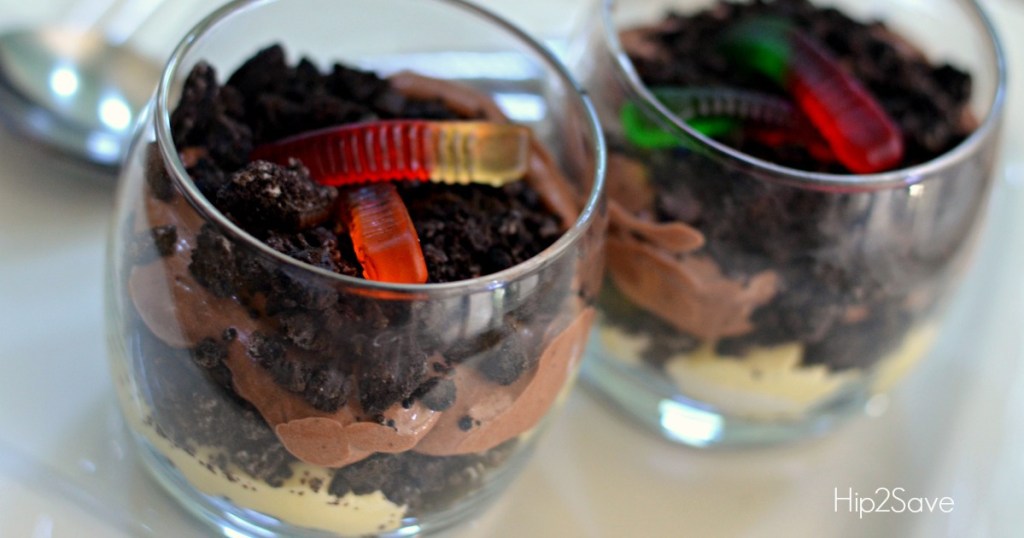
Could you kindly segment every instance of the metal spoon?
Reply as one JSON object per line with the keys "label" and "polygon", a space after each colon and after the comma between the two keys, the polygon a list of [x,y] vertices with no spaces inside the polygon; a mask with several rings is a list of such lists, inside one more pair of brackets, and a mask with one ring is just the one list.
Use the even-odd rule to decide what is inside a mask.
{"label": "metal spoon", "polygon": [[[0,117],[14,132],[71,157],[112,169],[118,166],[126,151],[136,117],[148,100],[159,78],[161,70],[157,64],[121,45],[131,32],[122,31],[127,26],[136,29],[140,24],[140,16],[148,17],[160,0],[147,0],[142,10],[139,2],[117,3],[85,30],[80,26],[59,25],[47,28],[16,30],[0,35]],[[121,24],[100,29],[102,20]],[[125,13],[138,20],[125,22]]]}

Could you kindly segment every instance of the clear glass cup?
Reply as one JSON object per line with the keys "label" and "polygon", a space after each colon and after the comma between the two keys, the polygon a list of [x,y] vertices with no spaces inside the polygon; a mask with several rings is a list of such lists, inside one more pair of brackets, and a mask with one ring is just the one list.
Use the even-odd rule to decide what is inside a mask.
{"label": "clear glass cup", "polygon": [[[739,151],[698,132],[656,99],[625,51],[622,31],[658,24],[669,11],[688,14],[713,7],[713,0],[600,0],[570,45],[569,63],[594,100],[608,145],[607,187],[609,200],[608,270],[583,377],[585,384],[629,418],[676,442],[694,446],[736,446],[768,444],[821,434],[861,410],[871,396],[884,392],[925,354],[941,326],[942,307],[967,265],[991,184],[1004,109],[1006,75],[1002,51],[991,25],[976,2],[970,0],[821,2],[863,21],[880,19],[936,62],[948,62],[973,75],[973,92],[969,108],[977,127],[960,145],[925,163],[885,173],[857,175],[813,173],[777,165]],[[638,147],[624,134],[623,111],[628,107],[679,145],[652,149]],[[652,218],[650,185],[659,193],[675,189],[672,217]]]}
{"label": "clear glass cup", "polygon": [[[124,415],[152,475],[189,510],[221,531],[263,536],[408,535],[440,529],[473,516],[508,484],[527,458],[541,428],[572,386],[592,319],[603,268],[603,140],[590,104],[561,64],[545,48],[493,14],[458,0],[260,0],[233,2],[210,15],[187,34],[170,59],[153,102],[142,117],[121,176],[109,251],[107,307],[112,373]],[[468,106],[467,113],[503,114],[532,128],[536,141],[526,179],[561,218],[564,230],[555,243],[525,262],[493,274],[441,284],[404,285],[369,281],[333,273],[279,253],[231,222],[203,196],[174,143],[170,117],[190,70],[201,60],[213,65],[222,80],[259,50],[276,42],[324,68],[337,61],[388,76],[407,69],[433,78],[429,84],[403,87],[410,99],[418,91]],[[201,280],[192,264],[209,270]]]}

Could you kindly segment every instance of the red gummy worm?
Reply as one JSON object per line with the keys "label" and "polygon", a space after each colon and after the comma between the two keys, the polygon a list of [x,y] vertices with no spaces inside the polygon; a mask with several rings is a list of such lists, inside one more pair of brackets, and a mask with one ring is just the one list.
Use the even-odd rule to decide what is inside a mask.
{"label": "red gummy worm", "polygon": [[842,68],[821,45],[795,29],[789,33],[793,54],[787,77],[787,85],[798,105],[829,143],[841,163],[855,173],[873,173],[896,167],[903,159],[904,147],[902,135],[893,121],[862,85]]}
{"label": "red gummy worm", "polygon": [[759,16],[742,21],[726,30],[719,44],[732,62],[764,74],[786,89],[831,148],[840,162],[853,173],[875,173],[898,166],[904,156],[903,136],[894,122],[858,80],[844,69],[823,45],[796,28],[791,21],[769,16]]}
{"label": "red gummy worm", "polygon": [[526,171],[529,154],[529,131],[525,126],[481,121],[386,120],[337,126],[304,133],[279,141],[257,147],[250,157],[285,164],[292,158],[300,159],[315,180],[325,185],[338,186],[360,183],[396,180],[415,180],[457,184],[479,183],[499,186],[522,177]]}
{"label": "red gummy worm", "polygon": [[397,283],[425,283],[428,276],[426,265],[417,233],[407,210],[393,183],[374,183],[340,190],[343,217],[348,227],[356,255],[363,269],[363,276],[369,280]]}
{"label": "red gummy worm", "polygon": [[301,134],[255,148],[250,158],[254,160],[260,159],[283,164],[291,158],[298,159],[309,169],[311,176],[324,185],[339,186],[361,182],[377,182],[397,179],[430,180],[430,168],[433,164],[426,146],[431,122],[412,120],[395,121],[362,123],[328,128]]}

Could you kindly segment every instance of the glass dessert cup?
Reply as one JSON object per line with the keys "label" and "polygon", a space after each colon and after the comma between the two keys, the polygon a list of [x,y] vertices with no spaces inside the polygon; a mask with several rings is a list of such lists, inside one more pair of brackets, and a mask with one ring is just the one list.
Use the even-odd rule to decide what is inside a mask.
{"label": "glass dessert cup", "polygon": [[[627,30],[672,26],[663,19],[670,10],[687,16],[711,8],[716,2],[696,0],[657,1],[601,0],[570,46],[569,62],[595,102],[608,145],[607,185],[609,202],[608,268],[582,379],[585,385],[629,418],[675,442],[698,447],[764,445],[820,435],[862,410],[871,397],[886,391],[924,355],[941,327],[943,306],[968,264],[991,184],[1003,112],[1005,69],[1001,48],[986,17],[974,1],[949,0],[924,4],[904,1],[824,2],[861,21],[881,20],[936,63],[948,62],[970,73],[974,84],[965,120],[974,128],[966,138],[934,159],[886,172],[859,175],[800,171],[755,157],[702,134],[658,99],[641,78],[629,52],[656,55]],[[646,148],[628,135],[626,110],[638,116],[658,137],[678,141],[673,145]]]}
{"label": "glass dessert cup", "polygon": [[[474,516],[510,482],[527,458],[541,428],[573,384],[592,319],[603,268],[603,140],[590,104],[565,70],[544,47],[490,13],[456,0],[264,0],[233,2],[210,15],[186,36],[168,63],[153,102],[142,117],[120,179],[108,259],[107,308],[112,373],[123,413],[150,472],[180,503],[221,532],[264,536],[409,535],[441,529]],[[338,61],[388,77],[409,70],[431,78],[403,75],[388,79],[405,100],[425,99],[492,117],[502,115],[533,130],[533,145],[525,179],[563,228],[553,243],[524,262],[475,278],[428,284],[395,284],[342,275],[283,254],[250,234],[207,199],[188,170],[200,161],[174,144],[172,110],[202,86],[186,87],[186,78],[201,61],[225,75],[241,65],[244,59],[275,42],[323,67]]]}

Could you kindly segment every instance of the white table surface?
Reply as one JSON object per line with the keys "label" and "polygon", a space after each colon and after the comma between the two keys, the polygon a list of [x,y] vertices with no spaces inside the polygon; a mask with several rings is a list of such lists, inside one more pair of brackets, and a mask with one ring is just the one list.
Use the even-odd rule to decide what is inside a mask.
{"label": "white table surface", "polygon": [[[705,452],[673,446],[627,424],[584,392],[576,391],[540,443],[536,456],[500,502],[477,519],[447,534],[454,537],[587,536],[1020,536],[1024,513],[1024,284],[1024,97],[1015,84],[1024,71],[1024,1],[985,0],[1007,46],[1013,77],[1003,159],[977,259],[955,302],[937,347],[921,367],[875,410],[885,412],[859,418],[825,439],[766,450]],[[110,181],[82,172],[0,131],[0,537],[204,536],[210,533],[187,515],[145,475],[122,429],[107,371],[102,306],[103,253],[112,192]],[[904,497],[953,498],[954,508],[949,514],[858,514],[835,510],[835,490],[869,496],[879,487],[905,488]],[[568,0],[486,1],[536,32],[553,37],[565,34],[581,4]],[[205,2],[175,0],[136,44],[153,55],[166,55],[171,41],[198,12],[185,9]],[[50,19],[67,12],[74,0],[0,0],[0,29]]]}

